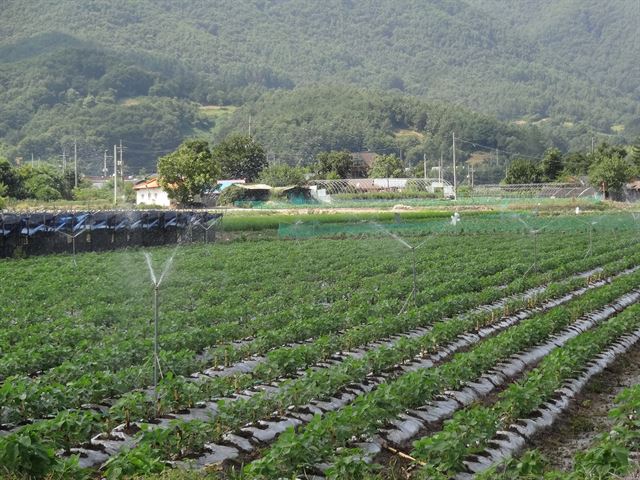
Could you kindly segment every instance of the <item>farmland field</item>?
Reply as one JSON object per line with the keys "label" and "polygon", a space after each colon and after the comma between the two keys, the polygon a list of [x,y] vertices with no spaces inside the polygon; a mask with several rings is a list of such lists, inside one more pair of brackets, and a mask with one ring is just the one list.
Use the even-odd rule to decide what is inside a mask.
{"label": "farmland field", "polygon": [[[633,215],[601,215],[592,217],[486,218],[454,228],[441,218],[377,227],[366,233],[362,225],[287,230],[287,238],[82,254],[1,261],[0,276],[0,474],[10,478],[248,478],[419,478],[602,478],[634,472],[640,433],[636,412],[640,407],[639,372],[629,359],[640,358],[640,232]],[[563,427],[567,445],[563,462],[551,462],[544,436],[590,413],[586,398],[596,398],[605,420],[591,426],[588,436]],[[154,357],[153,287],[145,252],[158,279],[164,271],[159,288],[159,355]],[[161,377],[154,390],[154,363]]]}

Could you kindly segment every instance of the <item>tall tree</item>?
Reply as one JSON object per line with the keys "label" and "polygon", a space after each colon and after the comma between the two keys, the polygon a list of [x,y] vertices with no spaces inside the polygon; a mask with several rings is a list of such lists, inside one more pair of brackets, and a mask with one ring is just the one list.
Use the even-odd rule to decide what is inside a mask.
{"label": "tall tree", "polygon": [[258,178],[259,174],[268,164],[265,151],[263,147],[249,136],[243,135],[232,135],[227,137],[212,149],[213,159],[221,165],[221,175],[226,178],[242,178],[250,182]]}
{"label": "tall tree", "polygon": [[542,161],[540,167],[541,172],[545,181],[555,181],[563,169],[562,154],[558,148],[551,148],[546,150]]}
{"label": "tall tree", "polygon": [[315,171],[318,176],[324,178],[348,178],[351,173],[353,165],[353,158],[351,153],[347,151],[332,151],[328,152],[320,152],[316,157]]}
{"label": "tall tree", "polygon": [[540,183],[542,180],[542,174],[537,164],[529,160],[521,159],[515,159],[510,164],[505,175],[504,183],[509,184],[525,184]]}
{"label": "tall tree", "polygon": [[624,186],[637,172],[637,168],[628,160],[618,152],[611,155],[599,155],[592,165],[589,170],[589,180],[593,186],[602,190],[605,195],[605,199],[609,197],[611,193],[618,194],[622,192]]}
{"label": "tall tree", "polygon": [[638,168],[640,168],[640,138],[639,136],[631,147],[631,152],[630,159],[633,164]]}
{"label": "tall tree", "polygon": [[296,185],[300,185],[304,184],[306,171],[301,167],[294,167],[284,164],[279,165],[271,165],[262,170],[259,177],[259,181],[274,187],[279,187]]}
{"label": "tall tree", "polygon": [[10,197],[17,197],[20,189],[20,180],[15,170],[12,166],[9,161],[4,158],[0,157],[0,184],[3,184],[5,186],[5,190],[4,194]]}
{"label": "tall tree", "polygon": [[34,198],[45,201],[64,199],[72,199],[73,179],[68,175],[63,175],[61,171],[50,165],[46,165],[39,166],[23,165],[16,169],[20,184],[20,189],[17,196],[20,198]]}
{"label": "tall tree", "polygon": [[369,178],[401,178],[404,174],[404,170],[400,159],[392,154],[390,155],[379,155],[375,157],[372,168],[369,173]]}
{"label": "tall tree", "polygon": [[159,183],[168,191],[170,197],[182,204],[187,204],[193,201],[195,195],[201,194],[206,188],[213,185],[220,173],[220,167],[213,157],[207,141],[201,140],[189,140],[184,142],[173,152],[159,159],[158,164]]}
{"label": "tall tree", "polygon": [[564,156],[563,160],[564,168],[564,173],[571,175],[585,175],[587,174],[592,160],[590,156],[582,152],[570,152]]}

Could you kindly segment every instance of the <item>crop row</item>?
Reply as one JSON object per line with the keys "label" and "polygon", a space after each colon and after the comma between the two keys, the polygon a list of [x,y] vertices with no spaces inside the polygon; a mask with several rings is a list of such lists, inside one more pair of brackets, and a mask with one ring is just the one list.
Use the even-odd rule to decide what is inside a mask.
{"label": "crop row", "polygon": [[366,446],[367,452],[378,452],[387,444],[391,443],[403,449],[410,440],[426,431],[438,429],[439,423],[447,419],[457,411],[496,392],[521,375],[523,371],[534,367],[550,352],[563,345],[583,332],[591,329],[640,299],[640,293],[634,291],[618,299],[613,303],[601,309],[593,311],[586,318],[575,322],[565,329],[532,348],[523,351],[500,363],[474,381],[466,384],[462,389],[447,392],[441,399],[430,402],[416,409],[408,410],[400,415],[374,437],[372,442]]}
{"label": "crop row", "polygon": [[497,402],[490,406],[477,406],[460,411],[447,423],[441,432],[415,442],[412,455],[425,463],[419,478],[440,479],[448,478],[463,470],[463,460],[470,455],[481,452],[487,447],[490,440],[501,430],[505,430],[518,419],[528,416],[554,395],[564,382],[574,376],[595,356],[620,337],[636,330],[640,327],[640,305],[634,305],[606,323],[571,340],[560,349],[554,351],[544,358],[539,366],[530,372],[520,381],[512,384],[500,394]]}
{"label": "crop row", "polygon": [[[335,393],[353,382],[366,382],[369,390],[384,380],[384,371],[400,362],[418,354],[441,349],[449,354],[465,344],[456,346],[455,342],[448,348],[444,346],[455,338],[458,332],[453,329],[448,331],[441,329],[439,339],[428,334],[422,338],[410,339],[395,348],[374,350],[361,359],[348,359],[337,367],[312,373],[280,389],[276,396],[270,392],[258,393],[245,400],[240,400],[220,405],[217,411],[217,417],[212,421],[175,422],[168,428],[153,428],[142,435],[139,447],[142,452],[154,451],[159,456],[165,458],[179,458],[187,453],[192,455],[202,451],[205,441],[221,441],[224,433],[240,427],[248,421],[255,421],[261,418],[282,414],[287,410],[312,398],[321,398]],[[131,461],[131,457],[137,458],[133,451],[126,450],[108,464],[122,466],[122,462]],[[408,370],[422,367],[418,365],[408,365]],[[263,441],[270,436],[266,434],[259,437]],[[209,448],[226,448],[220,445]],[[442,344],[437,344],[433,341],[441,340]],[[286,426],[287,420],[279,422]],[[440,360],[446,358],[440,353]],[[302,417],[312,417],[303,413]],[[244,427],[245,435],[249,431]],[[344,399],[344,394],[337,396]],[[311,404],[310,408],[318,409]]]}
{"label": "crop row", "polygon": [[640,281],[640,273],[636,273],[617,279],[611,284],[589,292],[579,298],[545,313],[530,318],[462,353],[456,354],[451,361],[438,367],[410,372],[387,384],[382,385],[369,394],[361,395],[351,404],[337,411],[314,417],[304,429],[298,432],[291,429],[283,433],[263,457],[245,467],[244,473],[250,477],[270,478],[295,474],[334,458],[336,449],[348,445],[353,438],[374,434],[376,430],[405,410],[418,407],[442,392],[463,387],[464,383],[475,379],[498,362],[521,350],[541,342],[556,332],[566,327],[579,317],[607,304],[637,287]]}
{"label": "crop row", "polygon": [[[151,443],[156,449],[161,448],[163,455],[169,458],[179,458],[186,450],[191,455],[203,452],[204,441],[220,440],[221,435],[248,422],[270,417],[271,421],[258,425],[273,427],[270,432],[244,426],[242,436],[249,435],[249,440],[242,440],[235,436],[245,450],[251,450],[251,433],[256,437],[256,441],[265,442],[285,428],[277,424],[290,425],[292,421],[285,413],[314,399],[328,398],[328,402],[321,402],[326,410],[338,408],[345,402],[345,394],[339,395],[346,388],[346,402],[357,390],[350,385],[366,385],[363,390],[368,390],[405,372],[431,365],[429,353],[439,362],[482,337],[469,333],[482,325],[483,337],[508,327],[526,317],[522,313],[510,319],[501,320],[484,311],[484,323],[478,316],[447,320],[437,323],[434,328],[414,337],[406,337],[390,345],[376,348],[323,368],[317,367],[296,379],[279,384],[256,385],[256,390],[242,392],[239,396],[219,404],[210,404],[202,413],[208,412],[210,419],[200,414],[194,416],[194,409],[188,414],[192,420],[175,422],[167,428],[154,428],[142,436],[142,444]],[[136,410],[137,414],[149,415],[153,408],[150,404],[145,411]],[[212,420],[217,416],[219,421],[207,424],[194,420]],[[191,398],[197,393],[191,388],[188,393]],[[297,421],[309,415],[297,414]],[[180,420],[184,415],[176,415]],[[338,396],[338,401],[331,396]],[[186,393],[183,387],[181,394]]]}
{"label": "crop row", "polygon": [[[265,281],[257,291],[261,300],[257,301],[256,292],[246,292],[254,285],[246,282],[245,276],[234,273],[231,282],[223,281],[211,288],[211,273],[206,281],[209,290],[196,302],[187,300],[192,291],[195,272],[187,258],[182,258],[184,273],[176,271],[170,274],[188,276],[189,282],[177,279],[167,283],[162,293],[163,322],[161,340],[166,349],[174,351],[186,348],[197,351],[218,343],[274,330],[294,319],[312,316],[343,317],[347,315],[382,315],[397,312],[409,292],[406,280],[406,260],[392,263],[389,258],[379,260],[386,267],[380,271],[370,263],[371,257],[352,259],[363,267],[356,268],[339,265],[338,278],[323,271],[316,272],[318,278],[309,279],[306,270],[293,275],[286,264],[274,278],[285,276],[294,284],[284,289],[281,281]],[[75,364],[104,365],[105,369],[114,370],[144,360],[148,355],[150,344],[149,314],[136,323],[136,309],[132,308],[129,320],[114,325],[109,318],[107,328],[92,321],[94,313],[108,317],[114,306],[106,306],[100,301],[83,306],[84,298],[77,298],[78,305],[63,315],[22,328],[23,317],[17,307],[9,318],[15,318],[12,326],[3,331],[0,346],[0,376],[22,373],[28,374],[62,364],[56,371],[60,381],[69,381],[76,372]],[[457,262],[448,262],[448,272],[434,272],[435,279],[453,288],[464,284],[460,274],[474,267],[479,275],[493,275],[506,266],[505,260],[518,252],[505,241],[503,252],[499,247],[495,254],[502,262],[490,261],[491,256],[474,248],[464,249]],[[452,256],[452,247],[442,246],[417,261],[440,263]],[[423,293],[436,298],[448,290],[432,286]],[[231,314],[238,311],[238,304],[254,303],[252,310]],[[150,301],[138,298],[137,310]],[[303,287],[296,300],[290,297],[291,292],[298,290]],[[362,312],[353,312],[352,304],[358,302]],[[232,299],[226,297],[232,290],[238,294]],[[142,290],[150,295],[149,286],[145,283]],[[212,299],[211,292],[224,291]],[[351,249],[347,248],[343,256],[351,254]],[[124,296],[120,302],[128,303],[128,297]],[[355,270],[358,274],[357,281],[352,275]],[[220,306],[228,307],[226,311],[220,310]],[[69,285],[69,291],[73,292],[73,285]],[[184,283],[184,290],[178,287]]]}
{"label": "crop row", "polygon": [[587,449],[576,453],[573,463],[573,469],[569,472],[555,471],[549,468],[546,461],[538,451],[534,450],[525,453],[519,458],[511,458],[491,468],[477,476],[478,480],[516,480],[526,478],[546,478],[558,480],[582,480],[612,478],[622,477],[630,472],[635,467],[632,461],[632,453],[637,451],[637,446],[640,441],[640,385],[635,385],[624,390],[615,398],[616,406],[609,411],[609,417],[615,422],[609,431],[600,435],[594,443]]}
{"label": "crop row", "polygon": [[[51,382],[47,375],[34,379],[14,377],[0,389],[0,397],[4,406],[5,418],[14,421],[57,411],[63,408],[76,407],[82,403],[99,401],[104,398],[136,388],[146,386],[150,380],[151,366],[147,365],[130,367],[114,373],[101,371],[81,376],[78,380],[64,384],[55,381],[55,376]],[[466,295],[460,294],[449,298],[447,302],[430,304],[400,317],[402,321],[372,320],[367,324],[355,327],[332,337],[322,337],[311,346],[302,346],[295,350],[297,358],[308,358],[307,365],[323,355],[327,356],[344,348],[372,341],[381,336],[396,333],[428,323],[433,319],[462,311],[470,307],[482,304],[510,293],[512,289],[500,289],[494,288]],[[172,356],[170,353],[161,355],[164,365],[179,374],[189,373],[203,366],[204,361],[185,354]],[[278,373],[288,373],[292,364],[299,368],[305,366],[291,363],[282,349],[272,353],[269,363],[262,369],[278,366]],[[567,258],[561,256],[557,259],[549,259],[541,268],[560,265]],[[580,265],[595,265],[598,259],[592,258],[579,261]],[[309,328],[317,330],[323,326],[313,320],[307,320]],[[521,289],[530,283],[520,281],[514,289]],[[373,325],[368,330],[365,325]],[[9,416],[7,409],[12,409]],[[392,325],[396,331],[391,330]]]}
{"label": "crop row", "polygon": [[[424,336],[421,344],[416,342],[399,346],[386,352],[382,349],[377,352],[372,352],[366,359],[366,363],[358,362],[354,358],[351,365],[345,365],[341,371],[330,369],[326,372],[310,373],[311,378],[304,378],[298,381],[297,388],[284,389],[283,394],[270,408],[276,408],[279,403],[281,409],[286,406],[292,393],[308,388],[307,397],[300,397],[297,401],[303,401],[309,396],[321,396],[323,392],[310,389],[314,384],[325,389],[325,393],[330,393],[332,389],[340,388],[340,384],[334,383],[341,378],[343,383],[350,380],[345,376],[349,373],[357,375],[352,380],[366,376],[367,370],[372,367],[384,370],[396,362],[404,360],[421,350],[425,352],[431,351],[439,345],[451,339],[465,328],[477,328],[485,322],[489,323],[499,317],[493,312],[484,312],[484,321],[479,314],[472,318],[466,318],[458,323],[454,321],[441,322],[434,326],[433,337]],[[75,439],[77,444],[80,438],[86,438],[87,432],[94,432],[100,428],[95,414],[88,412],[84,414],[72,414],[65,412],[50,421],[42,422],[26,429],[23,434],[36,433],[37,437],[48,439],[60,448],[68,449],[72,443],[67,439]],[[196,433],[200,435],[210,431],[197,422],[193,423],[190,428],[186,428],[185,423],[181,422],[180,426],[181,438],[181,450],[187,448],[190,436],[193,437]],[[137,415],[145,403],[144,398],[134,397],[129,398],[129,415]],[[249,407],[244,407],[246,415],[243,420],[238,418],[233,425],[252,418]],[[558,285],[549,287],[547,295],[559,294],[561,290]],[[177,389],[171,394],[175,401],[187,392]],[[172,444],[170,435],[165,431],[164,443],[168,446]],[[577,286],[576,282],[564,282],[564,287]],[[231,411],[224,413],[237,415],[243,410],[238,408],[235,412]],[[162,432],[158,430],[155,434],[158,439]],[[67,428],[59,428],[62,422]],[[73,425],[77,425],[77,431],[73,430]],[[144,447],[135,454],[145,451]],[[182,382],[181,386],[190,385]],[[546,295],[540,295],[541,300]],[[137,404],[137,408],[130,408]],[[173,387],[178,387],[174,382]],[[168,381],[167,386],[172,384]],[[367,369],[363,368],[367,364]]]}

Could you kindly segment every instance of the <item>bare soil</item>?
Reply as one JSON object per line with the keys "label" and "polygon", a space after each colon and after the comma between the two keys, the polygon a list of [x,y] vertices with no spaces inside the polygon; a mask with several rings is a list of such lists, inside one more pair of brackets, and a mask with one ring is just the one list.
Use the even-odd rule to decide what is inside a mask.
{"label": "bare soil", "polygon": [[[608,431],[613,424],[608,417],[609,410],[613,407],[615,398],[622,390],[640,382],[640,344],[637,344],[599,375],[593,378],[586,387],[576,398],[565,415],[549,430],[543,432],[533,440],[531,447],[539,450],[555,468],[567,471],[571,470],[573,458],[576,452],[588,448],[599,434]],[[628,477],[640,479],[640,475],[636,474]]]}

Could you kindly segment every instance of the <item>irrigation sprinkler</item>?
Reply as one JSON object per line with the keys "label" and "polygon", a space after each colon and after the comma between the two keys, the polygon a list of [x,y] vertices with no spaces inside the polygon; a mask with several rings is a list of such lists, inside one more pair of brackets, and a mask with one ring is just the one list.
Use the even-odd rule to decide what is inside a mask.
{"label": "irrigation sprinkler", "polygon": [[[523,279],[530,271],[538,272],[538,234],[544,230],[557,220],[552,220],[543,225],[542,227],[535,229],[520,216],[516,214],[516,218],[525,226],[529,234],[533,236],[533,256],[534,258],[532,266],[528,268],[523,275]],[[537,211],[534,211],[534,216],[537,216]]]}
{"label": "irrigation sprinkler", "polygon": [[538,238],[539,229],[535,229],[530,232],[533,234],[534,244],[534,256],[533,271],[536,272],[538,271],[537,265],[538,253],[538,242],[537,238]]}
{"label": "irrigation sprinkler", "polygon": [[[412,290],[411,297],[415,306],[417,306],[417,279],[416,256],[416,250],[423,246],[427,241],[427,239],[417,245],[412,245],[398,235],[386,229],[377,223],[373,222],[373,225],[408,249],[411,253],[412,261],[412,272],[413,286]],[[406,302],[401,311],[402,312],[406,307]]]}
{"label": "irrigation sprinkler", "polygon": [[54,230],[58,233],[62,235],[66,238],[71,240],[72,246],[72,255],[74,267],[78,268],[77,267],[76,254],[76,238],[82,234],[86,231],[86,223],[83,222],[82,230],[76,233],[74,233],[76,225],[75,222],[75,216],[73,216],[71,223],[71,233],[68,233],[63,230],[64,226],[63,224],[59,229]]}
{"label": "irrigation sprinkler", "polygon": [[203,223],[199,221],[198,220],[198,225],[204,230],[205,234],[205,243],[209,243],[208,234],[209,230],[217,226],[220,221],[221,217],[218,217]]}
{"label": "irrigation sprinkler", "polygon": [[594,225],[598,224],[596,223],[598,222],[592,221],[588,223],[589,230],[588,228],[589,241],[589,245],[587,251],[585,255],[585,258],[591,256],[592,254],[593,233]]}
{"label": "irrigation sprinkler", "polygon": [[153,364],[154,364],[153,382],[154,394],[154,402],[157,409],[158,403],[158,393],[157,389],[158,383],[158,377],[163,378],[159,356],[159,290],[161,285],[173,262],[178,247],[177,244],[171,255],[164,265],[159,278],[157,278],[152,262],[151,256],[148,252],[144,252],[144,254],[149,271],[150,277],[153,287],[153,308],[154,330]]}
{"label": "irrigation sprinkler", "polygon": [[591,257],[593,250],[593,232],[594,228],[598,223],[597,221],[584,219],[585,220],[577,220],[581,223],[586,226],[587,226],[588,238],[589,241],[587,250],[583,258]]}

